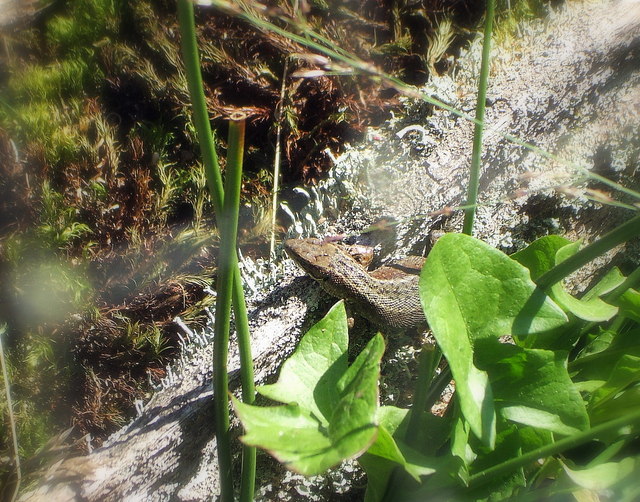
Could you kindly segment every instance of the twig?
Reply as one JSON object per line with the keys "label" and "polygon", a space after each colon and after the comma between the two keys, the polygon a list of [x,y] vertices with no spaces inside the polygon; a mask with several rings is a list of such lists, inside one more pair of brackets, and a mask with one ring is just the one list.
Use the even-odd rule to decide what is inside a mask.
{"label": "twig", "polygon": [[275,251],[275,238],[276,216],[278,199],[280,175],[281,149],[282,121],[282,112],[284,104],[285,91],[286,87],[286,80],[288,73],[288,57],[284,62],[282,81],[280,96],[280,101],[276,113],[277,128],[276,129],[276,140],[273,175],[273,190],[272,203],[271,226],[270,249],[270,257],[273,259]]}

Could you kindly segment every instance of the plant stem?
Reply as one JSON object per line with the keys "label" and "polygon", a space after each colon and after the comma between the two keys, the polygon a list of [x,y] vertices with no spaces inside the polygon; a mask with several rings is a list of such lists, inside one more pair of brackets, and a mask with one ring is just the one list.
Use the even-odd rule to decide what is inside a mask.
{"label": "plant stem", "polygon": [[285,58],[283,72],[280,96],[280,101],[277,106],[276,113],[277,128],[276,129],[276,140],[274,161],[273,176],[272,210],[271,219],[270,254],[271,259],[273,259],[275,252],[276,215],[277,211],[277,206],[279,191],[281,152],[281,143],[284,101],[285,95],[287,76],[288,78],[288,58]]}
{"label": "plant stem", "polygon": [[617,287],[615,289],[604,296],[604,300],[610,303],[614,303],[620,296],[628,290],[636,287],[637,284],[640,283],[640,267],[637,268]]}
{"label": "plant stem", "polygon": [[474,135],[472,156],[469,185],[467,191],[467,199],[466,204],[472,206],[465,210],[465,214],[463,226],[463,234],[472,235],[477,199],[478,188],[479,184],[483,134],[487,87],[490,63],[491,43],[492,28],[495,9],[495,0],[488,0],[487,5],[483,45],[481,69],[478,85]]}
{"label": "plant stem", "polygon": [[624,223],[591,244],[585,247],[572,256],[557,265],[538,278],[536,283],[539,288],[545,290],[569,275],[597,257],[605,253],[616,246],[636,236],[640,235],[640,216],[636,216],[625,223]]}
{"label": "plant stem", "polygon": [[565,450],[579,446],[594,439],[600,434],[606,432],[611,432],[628,425],[636,424],[640,424],[640,409],[633,413],[599,425],[588,430],[531,451],[525,454],[502,463],[470,476],[468,483],[468,487],[475,487],[491,480],[497,479],[504,475],[529,464],[541,458],[545,458],[559,453]]}
{"label": "plant stem", "polygon": [[[194,20],[193,3],[189,0],[178,0],[177,6],[182,42],[182,53],[193,110],[193,118],[199,142],[210,194],[221,228],[225,226],[223,217],[225,194],[209,121],[199,63]],[[229,330],[229,323],[221,323],[227,326],[225,334],[216,338],[214,345],[214,358],[222,364],[216,364],[214,369],[215,373],[222,376],[215,379],[216,391],[214,396],[216,411],[220,414],[221,422],[216,417],[217,445],[219,460],[221,495],[220,499],[225,502],[233,500],[233,480],[231,476],[231,454],[228,433],[228,390],[227,361]],[[253,403],[255,396],[248,318],[240,274],[237,264],[237,255],[234,236],[232,243],[227,241],[228,246],[233,245],[233,252],[228,254],[226,268],[232,271],[227,280],[231,286],[240,357],[243,401]],[[242,501],[252,500],[255,481],[255,448],[243,446],[242,482],[240,492]],[[237,146],[235,155],[240,159],[234,184],[239,183],[237,176],[241,176],[242,148]],[[221,329],[218,325],[216,308],[216,330]],[[237,228],[237,206],[235,218]],[[234,162],[230,155],[229,163]]]}
{"label": "plant stem", "polygon": [[192,106],[194,124],[197,134],[206,174],[207,183],[216,214],[221,214],[224,196],[223,184],[207,110],[199,62],[199,57],[196,38],[193,3],[189,0],[178,0],[177,5],[181,36],[181,46],[183,59]]}
{"label": "plant stem", "polygon": [[[234,268],[233,293],[234,318],[236,327],[239,350],[241,379],[242,385],[242,401],[248,404],[253,404],[255,400],[255,391],[253,365],[247,310],[239,270],[236,264]],[[242,467],[241,475],[240,502],[250,502],[254,499],[256,464],[256,448],[243,444]]]}
{"label": "plant stem", "polygon": [[[237,260],[237,225],[239,213],[244,144],[245,120],[244,116],[232,116],[229,125],[229,147],[227,159],[227,175],[225,179],[225,193],[223,211],[223,217],[225,224],[232,225],[228,235],[221,234],[221,257],[225,239],[228,239],[228,248],[233,277],[229,277],[232,287],[232,298],[239,350],[243,401],[248,404],[253,404],[255,396],[254,378],[247,310]],[[243,444],[242,471],[240,493],[240,502],[251,502],[254,497],[256,461],[256,448]],[[228,402],[225,406],[228,421]]]}
{"label": "plant stem", "polygon": [[423,409],[430,410],[440,397],[445,389],[452,379],[452,375],[450,367],[448,366],[443,369],[439,375],[432,381],[425,399],[425,405]]}
{"label": "plant stem", "polygon": [[217,277],[217,292],[214,334],[214,385],[216,430],[222,499],[233,501],[233,484],[231,450],[229,432],[230,423],[228,397],[228,371],[227,367],[230,324],[230,317],[235,271],[237,267],[237,254],[236,247],[238,214],[242,166],[242,156],[244,144],[244,118],[230,120],[227,163],[223,209],[219,219],[221,241]]}
{"label": "plant stem", "polygon": [[6,325],[0,326],[0,363],[2,370],[5,388],[7,403],[7,411],[11,430],[12,442],[14,453],[16,476],[16,484],[10,501],[14,502],[17,497],[21,482],[21,468],[19,454],[18,439],[16,430],[15,419],[13,413],[13,408],[11,396],[9,379],[8,375],[3,347],[2,338],[6,331]]}
{"label": "plant stem", "polygon": [[435,370],[440,360],[441,353],[437,346],[432,344],[424,344],[419,356],[418,369],[418,375],[410,416],[410,420],[405,435],[405,441],[410,444],[419,432],[422,413],[426,410],[427,401],[429,388],[432,383]]}

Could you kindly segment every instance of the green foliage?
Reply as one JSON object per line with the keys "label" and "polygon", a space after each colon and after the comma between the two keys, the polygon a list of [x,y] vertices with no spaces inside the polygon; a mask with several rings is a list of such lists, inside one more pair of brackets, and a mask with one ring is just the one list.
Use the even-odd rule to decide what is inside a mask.
{"label": "green foliage", "polygon": [[4,115],[0,119],[26,144],[30,143],[37,144],[41,146],[48,161],[54,165],[63,162],[67,162],[75,159],[80,151],[81,138],[76,124],[80,116],[80,101],[75,98],[70,98],[63,109],[59,105],[45,101],[30,101],[16,104],[15,116]]}
{"label": "green foliage", "polygon": [[12,86],[10,89],[18,99],[28,99],[41,101],[61,99],[79,95],[90,81],[91,73],[86,61],[75,59],[66,59],[49,66],[32,65],[25,67],[18,76],[19,80],[15,79],[11,82]]}
{"label": "green foliage", "polygon": [[542,292],[537,289],[529,277],[528,271],[505,255],[481,242],[463,235],[449,234],[436,243],[422,272],[420,282],[422,304],[436,339],[451,368],[455,380],[462,410],[473,432],[487,444],[493,446],[495,437],[495,413],[491,388],[486,372],[479,370],[473,363],[473,346],[479,344],[489,345],[501,335],[522,336],[552,329],[565,323],[567,319],[560,309]]}
{"label": "green foliage", "polygon": [[[618,273],[618,277],[609,276],[606,284],[601,282],[598,290],[589,295],[585,295],[582,299],[578,299],[566,292],[561,283],[554,284],[549,291],[555,302],[574,315],[583,320],[600,322],[611,319],[617,312],[617,308],[601,300],[599,296],[613,289],[622,283],[623,279]],[[580,242],[570,243],[564,239],[557,236],[548,236],[537,240],[524,250],[514,254],[512,258],[526,265],[531,271],[532,277],[537,278],[552,268],[577,252],[580,246]]]}
{"label": "green foliage", "polygon": [[136,322],[134,323],[128,323],[125,337],[128,343],[132,343],[134,349],[141,351],[148,358],[152,360],[158,360],[166,351],[170,349],[169,341],[162,332],[156,325],[144,326]]}
{"label": "green foliage", "polygon": [[290,359],[284,364],[277,384],[260,386],[257,392],[270,399],[285,403],[285,406],[257,407],[234,400],[234,406],[247,432],[242,440],[247,444],[264,448],[290,468],[306,475],[318,474],[346,459],[360,454],[372,444],[377,434],[377,428],[374,420],[378,405],[378,384],[380,359],[385,348],[381,335],[374,337],[351,365],[347,366],[347,350],[348,340],[346,312],[342,303],[338,303],[328,314],[307,333]]}
{"label": "green foliage", "polygon": [[43,239],[42,247],[48,248],[53,250],[64,248],[73,241],[91,232],[90,228],[85,224],[75,221],[76,217],[76,210],[65,205],[63,199],[62,195],[53,190],[48,181],[44,181],[42,187],[42,196],[41,198],[42,206],[40,214],[40,224],[37,228],[37,233],[39,238]]}
{"label": "green foliage", "polygon": [[509,2],[499,2],[496,27],[494,31],[496,37],[499,45],[508,46],[507,39],[516,44],[519,37],[518,26],[522,21],[534,19],[538,18],[542,18],[548,9],[549,0],[514,0]]}
{"label": "green foliage", "polygon": [[94,45],[108,42],[108,37],[116,32],[120,9],[121,0],[76,0],[73,4],[73,8],[68,10],[67,14],[53,17],[47,24],[46,36],[50,46],[54,47],[57,53],[62,55],[71,54],[77,55],[81,53],[92,54]]}
{"label": "green foliage", "polygon": [[[578,245],[557,236],[545,236],[511,258],[468,235],[448,234],[438,240],[426,261],[420,279],[420,293],[425,315],[457,385],[446,416],[438,417],[425,410],[386,407],[378,409],[370,426],[377,429],[376,439],[358,459],[369,477],[365,501],[398,500],[494,500],[517,497],[541,499],[569,493],[582,499],[604,493],[618,500],[633,500],[639,494],[631,472],[637,472],[640,457],[628,454],[640,435],[640,328],[634,317],[637,293],[631,289],[616,297],[619,308],[606,303],[607,295],[626,279],[614,268],[580,298],[566,293],[560,284],[549,288],[549,296],[531,282],[577,251]],[[290,405],[244,413],[245,405],[236,406],[253,444],[267,449],[288,465],[293,444],[297,455],[291,468],[307,474],[316,473],[339,461],[336,453],[329,462],[313,462],[313,469],[304,470],[305,449],[299,447],[309,436],[295,435],[300,430],[325,433],[325,443],[315,446],[330,448],[326,438],[327,423],[320,420],[333,410],[338,396],[324,388],[323,381],[339,380],[332,373],[346,348],[346,326],[336,322],[337,307],[304,338],[292,359],[286,362],[278,384],[266,387],[265,395]],[[614,308],[613,316],[600,317],[597,322],[584,320],[575,314],[585,308]],[[555,303],[552,298],[569,296],[575,301]],[[369,392],[369,398],[377,403],[376,394]],[[409,431],[410,422],[420,424]]]}
{"label": "green foliage", "polygon": [[[87,225],[76,221],[76,210],[65,205],[61,194],[52,189],[46,180],[42,185],[40,216],[38,225],[30,231],[4,238],[5,256],[12,271],[12,285],[15,289],[16,303],[20,310],[16,312],[16,320],[22,325],[34,327],[40,322],[60,321],[70,312],[81,310],[88,305],[92,297],[92,290],[85,264],[71,261],[57,253],[66,251],[82,237],[92,232]],[[84,247],[89,247],[92,243],[85,243]]]}
{"label": "green foliage", "polygon": [[[38,64],[20,65],[12,68],[0,111],[0,123],[21,141],[20,147],[40,145],[44,147],[44,157],[53,165],[74,160],[83,152],[81,146],[85,140],[81,133],[81,122],[84,116],[83,104],[85,97],[96,95],[98,83],[102,80],[102,73],[96,57],[97,48],[118,32],[118,0],[78,0],[64,14],[56,15],[47,20],[44,36],[47,43],[47,57]],[[34,50],[43,50],[34,43]]]}

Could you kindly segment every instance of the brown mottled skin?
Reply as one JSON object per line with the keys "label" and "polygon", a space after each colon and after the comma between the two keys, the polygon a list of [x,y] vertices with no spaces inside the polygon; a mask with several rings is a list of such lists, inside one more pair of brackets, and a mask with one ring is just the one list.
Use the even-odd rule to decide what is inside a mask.
{"label": "brown mottled skin", "polygon": [[293,260],[331,295],[345,300],[352,306],[353,310],[383,329],[403,330],[420,327],[426,324],[419,297],[418,286],[419,274],[425,258],[413,256],[368,273],[341,245],[321,239],[307,238],[309,239],[290,239],[285,242],[285,249]]}

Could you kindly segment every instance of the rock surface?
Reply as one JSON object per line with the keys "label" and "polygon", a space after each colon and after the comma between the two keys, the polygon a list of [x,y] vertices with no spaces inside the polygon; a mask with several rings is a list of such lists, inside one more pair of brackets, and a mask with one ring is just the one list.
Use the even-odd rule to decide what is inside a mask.
{"label": "rock surface", "polygon": [[[551,13],[548,19],[519,28],[518,36],[506,37],[494,48],[488,101],[480,204],[475,235],[508,252],[539,236],[554,231],[591,240],[632,214],[627,210],[592,202],[584,188],[611,190],[585,178],[585,168],[632,188],[638,188],[640,101],[640,1],[573,1]],[[386,254],[419,254],[426,251],[432,229],[460,230],[461,217],[442,209],[462,205],[472,147],[473,124],[443,111],[433,111],[422,102],[407,100],[407,114],[372,132],[368,143],[354,147],[336,161],[333,177],[316,190],[306,211],[314,222],[327,217],[320,230],[333,233],[356,232],[383,215],[399,219],[398,246]],[[218,490],[211,396],[211,346],[204,341],[190,346],[183,362],[175,370],[176,376],[145,405],[142,414],[90,455],[68,459],[49,471],[39,487],[22,495],[21,500],[166,500],[189,501],[210,499]],[[271,276],[273,287],[268,295],[258,295],[250,302],[253,351],[258,383],[272,376],[295,347],[300,336],[332,303],[309,278],[301,278],[289,262]],[[305,481],[262,459],[259,498],[267,500],[346,500],[359,498],[349,483],[363,475],[350,463],[337,474]],[[479,65],[480,41],[476,41],[449,76],[434,78],[425,91],[468,113],[473,113],[475,86]],[[505,133],[522,139],[582,167],[578,169],[534,153],[505,139]],[[237,389],[238,356],[234,344],[230,359],[231,385]],[[396,135],[407,126],[416,126],[401,138]],[[578,197],[570,201],[560,196],[559,191]]]}

